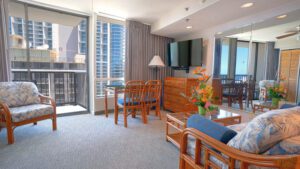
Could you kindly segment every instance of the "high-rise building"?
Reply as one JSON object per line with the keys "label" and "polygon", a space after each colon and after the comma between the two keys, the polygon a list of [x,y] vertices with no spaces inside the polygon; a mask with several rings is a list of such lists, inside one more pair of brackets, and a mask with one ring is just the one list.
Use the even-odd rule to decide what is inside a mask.
{"label": "high-rise building", "polygon": [[[53,48],[52,33],[53,33],[52,28],[52,24],[47,22],[28,21],[28,32],[29,48],[35,48],[39,46],[48,45],[50,50]],[[10,23],[9,27],[9,31],[11,35],[18,35],[24,37],[26,37],[25,21],[23,18],[13,17],[9,17],[9,23]]]}
{"label": "high-rise building", "polygon": [[96,93],[99,97],[104,95],[104,91],[105,85],[110,84],[119,84],[124,82],[124,74],[125,52],[125,29],[124,25],[120,24],[105,22],[98,20],[96,26],[96,76],[98,80],[96,84]]}
{"label": "high-rise building", "polygon": [[78,53],[81,54],[86,54],[87,50],[87,31],[86,33],[87,28],[87,24],[86,20],[83,20],[83,22],[82,20],[78,26],[78,46],[79,46],[78,50],[79,48]]}
{"label": "high-rise building", "polygon": [[124,78],[125,50],[125,29],[123,25],[117,24],[110,24],[110,69],[110,77],[113,78]]}

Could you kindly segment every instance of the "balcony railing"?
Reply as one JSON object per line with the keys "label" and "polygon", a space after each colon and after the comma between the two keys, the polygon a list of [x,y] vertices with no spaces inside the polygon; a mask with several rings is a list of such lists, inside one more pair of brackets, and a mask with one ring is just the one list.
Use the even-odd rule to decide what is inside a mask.
{"label": "balcony railing", "polygon": [[[235,80],[245,81],[252,75],[242,74],[239,74],[235,75]],[[227,79],[227,75],[220,75],[218,76],[222,79]]]}
{"label": "balcony railing", "polygon": [[40,93],[44,95],[50,96],[55,99],[57,105],[66,105],[66,104],[86,106],[87,102],[86,87],[87,85],[86,80],[86,76],[85,72],[51,72],[33,71],[29,73],[25,70],[19,71],[21,70],[13,70],[13,80],[16,81],[30,81],[28,80],[35,82],[38,88]]}

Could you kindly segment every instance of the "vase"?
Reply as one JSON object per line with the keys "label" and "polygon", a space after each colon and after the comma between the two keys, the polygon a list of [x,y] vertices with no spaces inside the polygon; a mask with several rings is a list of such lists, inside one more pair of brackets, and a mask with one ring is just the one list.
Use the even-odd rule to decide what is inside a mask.
{"label": "vase", "polygon": [[200,106],[198,106],[198,113],[203,116],[207,115],[206,114],[206,109],[204,107]]}
{"label": "vase", "polygon": [[281,98],[272,98],[272,106],[274,106],[278,107],[280,99]]}

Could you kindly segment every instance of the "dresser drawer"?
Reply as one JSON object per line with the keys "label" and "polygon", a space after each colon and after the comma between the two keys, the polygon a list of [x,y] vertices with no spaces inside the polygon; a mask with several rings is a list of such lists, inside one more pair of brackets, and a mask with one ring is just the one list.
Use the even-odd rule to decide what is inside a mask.
{"label": "dresser drawer", "polygon": [[165,86],[164,91],[165,94],[177,95],[181,95],[181,93],[185,93],[185,92],[184,88],[176,88],[169,86]]}
{"label": "dresser drawer", "polygon": [[181,88],[185,88],[186,86],[186,81],[184,80],[177,80],[179,81],[175,80],[177,81],[173,80],[166,80],[165,83],[166,86],[171,86],[175,88],[178,88],[176,87]]}

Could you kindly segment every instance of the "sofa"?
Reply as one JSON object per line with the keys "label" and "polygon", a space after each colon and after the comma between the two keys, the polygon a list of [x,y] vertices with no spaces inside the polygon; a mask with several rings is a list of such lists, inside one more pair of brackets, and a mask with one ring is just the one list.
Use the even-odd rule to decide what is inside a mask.
{"label": "sofa", "polygon": [[300,168],[300,106],[291,106],[290,108],[274,110],[264,113],[256,117],[248,123],[246,123],[225,127],[204,118],[199,115],[195,115],[189,118],[187,123],[187,127],[182,133],[180,153],[180,169],[201,168],[244,169],[248,168],[253,169],[271,169],[275,168],[286,169],[293,169]]}
{"label": "sofa", "polygon": [[52,121],[52,129],[56,131],[56,103],[52,98],[44,96],[39,93],[37,88],[35,84],[31,82],[0,82],[0,132],[2,127],[7,129],[7,136],[8,144],[14,144],[14,136],[13,132],[16,127],[32,123],[36,125],[38,121],[49,119],[53,120]]}

